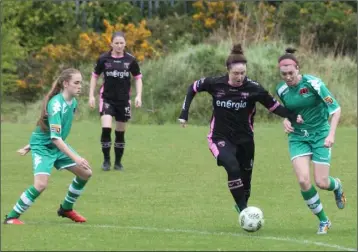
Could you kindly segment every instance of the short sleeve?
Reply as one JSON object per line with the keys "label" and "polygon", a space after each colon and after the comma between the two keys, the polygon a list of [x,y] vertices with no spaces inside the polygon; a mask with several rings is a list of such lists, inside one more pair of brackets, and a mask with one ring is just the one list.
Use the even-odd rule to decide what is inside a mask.
{"label": "short sleeve", "polygon": [[334,113],[339,109],[340,109],[340,106],[336,100],[330,92],[323,81],[319,79],[308,80],[309,84],[310,82],[311,87],[323,102],[327,105],[328,111],[330,115]]}
{"label": "short sleeve", "polygon": [[97,77],[103,72],[104,68],[104,60],[100,57],[99,57],[96,62],[95,67],[94,65],[93,75]]}
{"label": "short sleeve", "polygon": [[50,135],[51,139],[54,138],[62,139],[61,138],[61,108],[62,110],[61,103],[56,99],[54,99],[50,101],[47,106],[48,118],[49,127],[50,131]]}
{"label": "short sleeve", "polygon": [[129,69],[131,73],[135,79],[140,79],[142,76],[138,62],[134,59],[130,65]]}
{"label": "short sleeve", "polygon": [[284,106],[285,104],[284,94],[288,91],[288,87],[287,84],[280,84],[276,86],[276,94],[279,98],[281,101]]}

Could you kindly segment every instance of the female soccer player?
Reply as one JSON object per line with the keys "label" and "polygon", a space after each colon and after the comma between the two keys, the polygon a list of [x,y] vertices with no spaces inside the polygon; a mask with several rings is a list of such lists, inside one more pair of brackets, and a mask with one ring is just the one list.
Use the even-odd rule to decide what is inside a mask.
{"label": "female soccer player", "polygon": [[[305,118],[305,122],[300,125],[290,121],[284,120],[284,127],[288,135],[290,157],[301,189],[301,193],[306,203],[313,213],[318,217],[320,222],[318,232],[318,234],[326,234],[331,225],[331,223],[324,211],[317,191],[310,181],[310,161],[312,160],[314,167],[314,179],[317,186],[322,189],[334,192],[336,202],[338,209],[343,209],[345,205],[346,199],[343,190],[341,181],[337,178],[329,177],[329,171],[331,156],[331,149],[334,142],[336,129],[340,118],[341,110],[339,105],[322,80],[312,75],[301,75],[299,71],[299,63],[297,59],[294,55],[295,49],[287,48],[285,54],[278,58],[280,73],[283,80],[277,87],[277,93],[283,103],[287,108],[300,114]],[[332,115],[331,124],[329,125],[328,121],[329,115]]]}
{"label": "female soccer player", "polygon": [[65,141],[70,131],[72,125],[73,117],[77,107],[77,102],[75,96],[78,96],[81,90],[82,78],[80,71],[71,68],[63,71],[53,84],[52,88],[44,99],[41,116],[38,121],[37,126],[30,139],[30,144],[22,148],[18,152],[23,156],[31,150],[32,154],[34,178],[34,184],[24,191],[12,210],[6,217],[4,223],[7,224],[25,224],[19,218],[34,202],[46,188],[48,184],[50,174],[53,166],[59,170],[65,169],[76,175],[71,184],[64,200],[57,212],[59,216],[65,217],[77,222],[85,222],[86,219],[73,210],[73,206],[92,174],[92,171],[87,161],[76,153]]}
{"label": "female soccer player", "polygon": [[102,130],[101,139],[102,150],[104,157],[104,161],[101,168],[105,171],[109,171],[111,166],[110,155],[111,143],[112,117],[115,117],[116,122],[114,150],[115,150],[115,161],[114,170],[124,170],[121,161],[123,155],[125,144],[124,136],[126,123],[131,117],[131,107],[130,100],[131,80],[130,73],[135,77],[136,87],[135,107],[141,107],[142,101],[142,75],[138,64],[135,57],[125,51],[126,42],[123,32],[117,32],[112,35],[111,45],[112,49],[99,57],[90,81],[89,104],[91,108],[95,108],[95,101],[94,92],[98,77],[103,72],[104,82],[101,88],[99,110],[101,117]]}
{"label": "female soccer player", "polygon": [[302,118],[295,113],[291,112],[282,106],[258,83],[250,79],[246,75],[246,66],[247,60],[244,55],[240,44],[234,46],[226,62],[228,73],[222,76],[203,78],[194,82],[188,89],[179,119],[179,120],[184,127],[188,120],[188,114],[190,105],[196,93],[205,91],[212,95],[213,99],[213,113],[211,121],[210,132],[208,136],[209,146],[212,153],[217,160],[217,165],[222,166],[226,169],[228,176],[228,186],[233,197],[236,203],[236,210],[241,211],[247,207],[247,204],[250,194],[252,169],[254,160],[254,136],[253,129],[254,117],[256,109],[256,102],[260,102],[270,111],[282,117],[287,118],[292,121],[302,122]]}

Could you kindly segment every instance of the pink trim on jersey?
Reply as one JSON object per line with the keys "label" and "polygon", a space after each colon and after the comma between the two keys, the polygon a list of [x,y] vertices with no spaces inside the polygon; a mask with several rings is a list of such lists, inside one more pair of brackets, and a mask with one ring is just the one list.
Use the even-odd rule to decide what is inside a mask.
{"label": "pink trim on jersey", "polygon": [[97,78],[99,77],[99,75],[93,72],[92,73],[92,77]]}
{"label": "pink trim on jersey", "polygon": [[276,103],[270,108],[269,109],[270,112],[274,111],[279,105],[280,107],[280,104],[277,100]]}
{"label": "pink trim on jersey", "polygon": [[137,80],[142,78],[142,74],[138,74],[140,75],[135,76],[133,77]]}
{"label": "pink trim on jersey", "polygon": [[254,132],[254,127],[253,126],[252,119],[253,115],[256,110],[255,106],[249,115],[248,119],[250,128],[251,128],[252,132]]}
{"label": "pink trim on jersey", "polygon": [[282,66],[292,65],[296,66],[297,64],[294,60],[290,59],[283,59],[285,60],[281,60],[279,63],[280,68]]}
{"label": "pink trim on jersey", "polygon": [[209,148],[212,153],[213,154],[215,158],[217,158],[219,154],[219,151],[216,145],[212,140],[213,131],[215,122],[215,117],[213,117],[211,123],[210,127],[210,131],[207,137],[209,145]]}
{"label": "pink trim on jersey", "polygon": [[196,94],[197,92],[197,88],[196,87],[197,81],[195,81],[193,85],[193,90]]}
{"label": "pink trim on jersey", "polygon": [[102,112],[103,106],[103,100],[102,96],[104,88],[104,83],[100,89],[100,93],[99,104],[99,112]]}

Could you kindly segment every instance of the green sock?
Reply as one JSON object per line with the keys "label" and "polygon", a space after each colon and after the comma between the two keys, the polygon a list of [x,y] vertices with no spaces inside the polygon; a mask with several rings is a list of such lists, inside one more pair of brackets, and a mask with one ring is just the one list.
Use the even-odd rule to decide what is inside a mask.
{"label": "green sock", "polygon": [[80,195],[82,193],[83,189],[87,182],[87,180],[84,180],[78,177],[75,177],[69,187],[69,189],[65,198],[62,205],[62,208],[66,210],[72,210],[73,206],[77,199]]}
{"label": "green sock", "polygon": [[35,200],[40,194],[40,192],[38,192],[34,186],[30,186],[27,190],[23,192],[19,199],[7,217],[10,218],[17,218],[22,214],[33,204]]}
{"label": "green sock", "polygon": [[329,188],[326,190],[331,191],[333,191],[338,189],[340,185],[339,184],[337,180],[330,176],[329,177],[329,182],[330,180]]}
{"label": "green sock", "polygon": [[311,210],[319,219],[321,221],[327,221],[328,219],[323,209],[323,207],[320,201],[319,195],[315,188],[313,186],[307,191],[301,191],[301,193],[307,205]]}

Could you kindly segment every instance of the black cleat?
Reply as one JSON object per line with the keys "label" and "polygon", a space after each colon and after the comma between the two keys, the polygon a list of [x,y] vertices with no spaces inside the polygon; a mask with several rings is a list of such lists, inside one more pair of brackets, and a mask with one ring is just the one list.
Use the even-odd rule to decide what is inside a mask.
{"label": "black cleat", "polygon": [[110,161],[105,160],[102,165],[102,170],[105,171],[109,171],[111,166],[111,165]]}
{"label": "black cleat", "polygon": [[114,168],[114,170],[121,171],[125,170],[124,169],[123,165],[120,163],[115,163]]}

